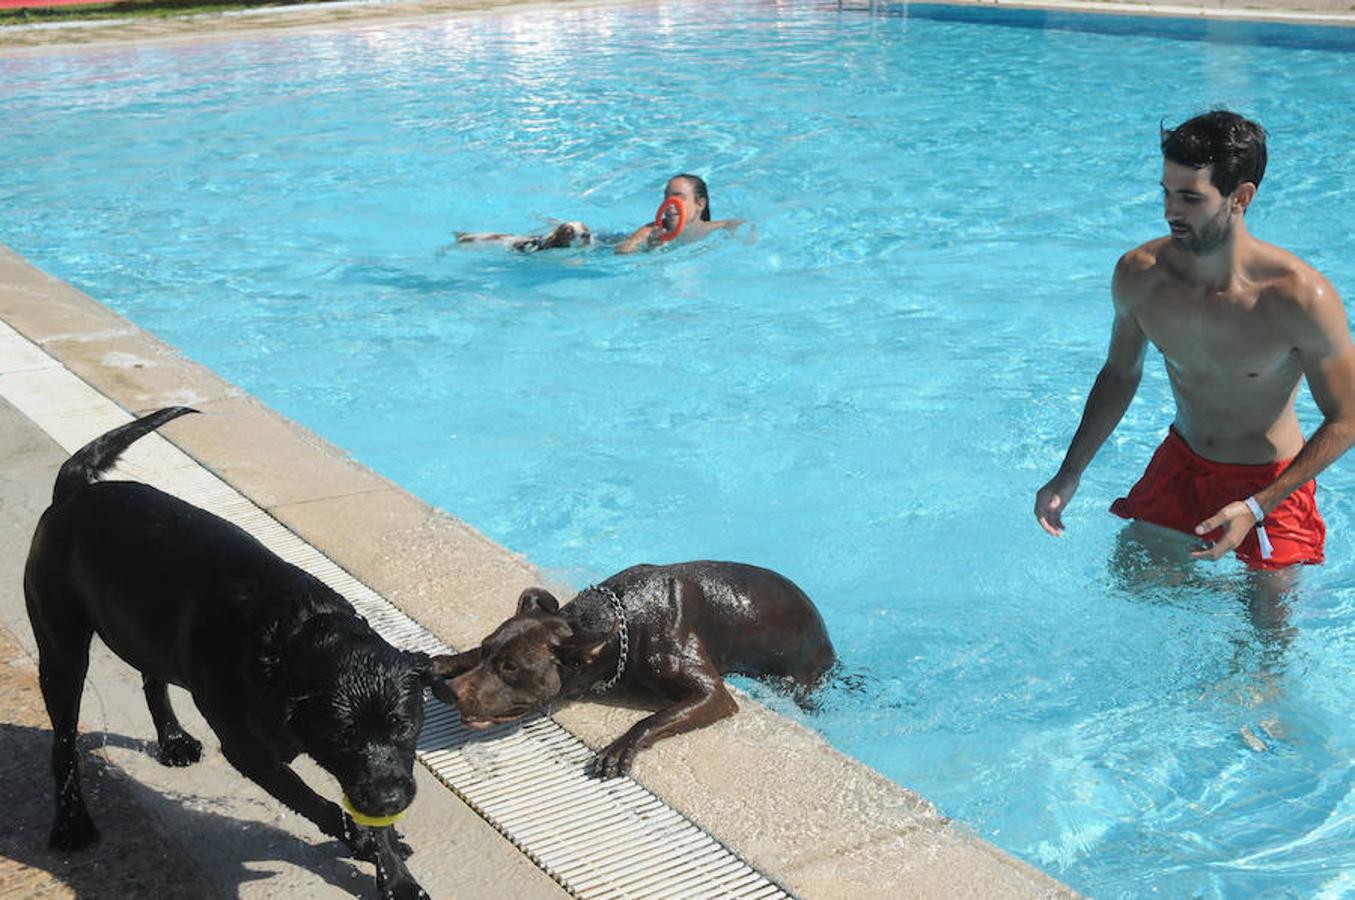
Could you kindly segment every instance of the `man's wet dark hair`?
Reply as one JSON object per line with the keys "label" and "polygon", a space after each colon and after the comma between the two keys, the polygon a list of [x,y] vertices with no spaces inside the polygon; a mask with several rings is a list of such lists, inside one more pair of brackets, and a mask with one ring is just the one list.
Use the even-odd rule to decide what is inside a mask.
{"label": "man's wet dark hair", "polygon": [[1197,169],[1212,165],[1210,181],[1224,196],[1232,194],[1241,183],[1250,182],[1259,187],[1267,165],[1266,132],[1259,124],[1227,110],[1215,110],[1192,118],[1173,129],[1161,127],[1161,147],[1164,158],[1178,164]]}
{"label": "man's wet dark hair", "polygon": [[711,221],[710,205],[707,185],[701,177],[692,174],[684,173],[674,177],[690,180],[693,185],[694,194],[699,199],[706,200],[706,205],[703,210],[701,216],[702,221]]}

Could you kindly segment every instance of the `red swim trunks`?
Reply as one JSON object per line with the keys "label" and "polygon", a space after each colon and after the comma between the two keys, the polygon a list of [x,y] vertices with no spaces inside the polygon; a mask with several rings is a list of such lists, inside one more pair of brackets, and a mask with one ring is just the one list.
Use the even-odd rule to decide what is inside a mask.
{"label": "red swim trunks", "polygon": [[[1153,456],[1145,472],[1126,497],[1115,500],[1109,511],[1124,518],[1138,519],[1193,535],[1195,526],[1231,502],[1245,499],[1274,481],[1289,464],[1290,460],[1261,465],[1228,464],[1211,461],[1197,455],[1173,427]],[[1235,552],[1251,568],[1276,569],[1299,563],[1320,564],[1324,559],[1325,524],[1317,509],[1314,481],[1307,482],[1267,515],[1262,524],[1273,548],[1270,557],[1263,559],[1256,529],[1252,529]],[[1218,529],[1204,538],[1213,540],[1221,533]]]}

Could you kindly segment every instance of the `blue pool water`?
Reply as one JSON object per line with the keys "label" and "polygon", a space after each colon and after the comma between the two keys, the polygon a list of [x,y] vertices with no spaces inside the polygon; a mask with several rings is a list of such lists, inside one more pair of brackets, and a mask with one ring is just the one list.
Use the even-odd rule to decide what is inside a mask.
{"label": "blue pool water", "polygon": [[[1156,128],[1217,104],[1239,108],[1270,128],[1272,165],[1248,220],[1255,235],[1295,250],[1355,298],[1355,32],[919,6],[839,14],[833,3],[748,1],[577,8],[212,44],[0,59],[0,239],[401,483],[577,586],[636,562],[734,557],[782,570],[819,601],[847,668],[864,676],[860,690],[835,692],[809,725],[1007,850],[1094,896],[1333,896],[1355,893],[1355,553],[1355,462],[1346,459],[1323,478],[1320,497],[1331,529],[1328,565],[1309,571],[1281,611],[1248,610],[1245,578],[1231,561],[1153,580],[1115,562],[1122,525],[1104,509],[1138,474],[1171,418],[1171,395],[1155,358],[1134,407],[1085,477],[1061,541],[1040,533],[1030,513],[1035,489],[1055,471],[1107,344],[1109,271],[1124,249],[1161,233]],[[534,230],[558,216],[621,232],[651,217],[668,175],[690,169],[710,180],[714,215],[748,218],[757,231],[625,259],[597,249],[525,256],[449,246],[453,230]],[[1305,393],[1300,412],[1310,428],[1318,419]]]}

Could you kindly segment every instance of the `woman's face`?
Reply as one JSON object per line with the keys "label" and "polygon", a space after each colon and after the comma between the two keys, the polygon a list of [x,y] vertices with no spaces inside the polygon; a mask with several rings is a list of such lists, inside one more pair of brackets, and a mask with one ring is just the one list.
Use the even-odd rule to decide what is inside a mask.
{"label": "woman's face", "polygon": [[665,191],[665,199],[676,197],[681,201],[684,207],[686,221],[690,223],[700,220],[705,204],[705,200],[696,198],[694,183],[689,179],[681,177],[673,177],[667,184]]}

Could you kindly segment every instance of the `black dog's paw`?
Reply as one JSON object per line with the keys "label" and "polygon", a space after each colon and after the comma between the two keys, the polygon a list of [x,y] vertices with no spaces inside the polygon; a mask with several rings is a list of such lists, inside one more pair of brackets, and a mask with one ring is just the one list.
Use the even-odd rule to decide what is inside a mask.
{"label": "black dog's paw", "polygon": [[407,859],[413,855],[414,850],[393,827],[373,828],[358,825],[346,817],[350,831],[344,841],[355,859],[368,862],[379,862],[381,858],[380,852],[383,843],[401,859]]}
{"label": "black dog's paw", "polygon": [[633,741],[623,737],[607,747],[599,753],[593,762],[592,769],[593,774],[603,779],[627,775],[631,772],[638,747]]}
{"label": "black dog's paw", "polygon": [[383,900],[429,900],[429,896],[416,881],[406,878],[392,885],[385,881],[379,879],[378,890]]}
{"label": "black dog's paw", "polygon": [[386,867],[379,860],[376,865],[377,884],[378,892],[382,898],[389,898],[389,900],[428,900],[429,896],[413,878],[403,864],[397,864],[395,872],[388,872]]}
{"label": "black dog's paw", "polygon": [[158,759],[161,764],[170,767],[184,767],[200,761],[202,754],[202,744],[186,732],[169,737],[159,745]]}
{"label": "black dog's paw", "polygon": [[390,841],[392,846],[401,859],[407,859],[414,854],[413,848],[407,842],[403,840],[402,836],[392,828]]}
{"label": "black dog's paw", "polygon": [[346,816],[348,830],[343,840],[356,860],[368,862],[377,862],[379,858],[379,844],[372,829],[353,824]]}
{"label": "black dog's paw", "polygon": [[98,842],[100,836],[97,828],[86,812],[82,811],[80,813],[67,816],[58,820],[51,831],[49,838],[49,846],[53,849],[67,852],[82,850]]}

